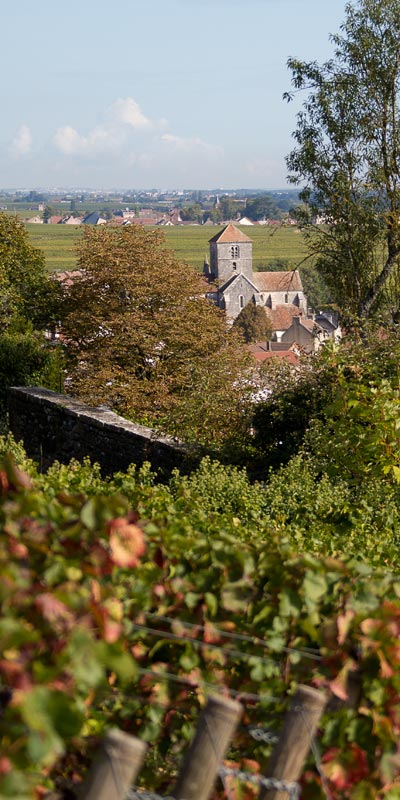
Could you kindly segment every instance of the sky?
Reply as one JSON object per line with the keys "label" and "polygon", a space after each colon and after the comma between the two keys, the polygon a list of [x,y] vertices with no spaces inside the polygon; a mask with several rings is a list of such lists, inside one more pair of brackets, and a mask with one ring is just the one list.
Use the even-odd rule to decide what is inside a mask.
{"label": "sky", "polygon": [[2,7],[2,41],[0,51],[2,124],[0,128],[0,188],[90,188],[95,190],[130,189],[278,189],[287,186],[285,157],[291,150],[300,100],[287,104],[281,94],[290,88],[290,74],[286,65],[288,57],[324,62],[333,53],[328,34],[336,33],[344,19],[346,0],[116,0],[69,0],[65,3],[48,0],[19,0]]}

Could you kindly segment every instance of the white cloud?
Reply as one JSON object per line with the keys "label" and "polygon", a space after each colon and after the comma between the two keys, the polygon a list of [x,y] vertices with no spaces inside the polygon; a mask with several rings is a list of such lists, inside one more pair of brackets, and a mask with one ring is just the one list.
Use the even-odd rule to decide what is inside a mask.
{"label": "white cloud", "polygon": [[128,97],[126,98],[120,98],[115,101],[111,107],[111,113],[114,117],[116,122],[120,122],[129,126],[135,129],[141,129],[148,128],[153,126],[153,122],[143,114],[139,106],[133,98]]}
{"label": "white cloud", "polygon": [[132,97],[117,99],[108,109],[106,113],[106,121],[84,135],[68,124],[56,130],[53,140],[56,148],[66,155],[76,155],[95,156],[120,149],[127,140],[129,132],[140,131],[154,127],[155,123],[149,118],[144,115],[139,106]]}
{"label": "white cloud", "polygon": [[91,169],[98,159],[104,174],[109,169],[124,169],[132,182],[150,182],[154,186],[163,174],[168,174],[168,181],[173,181],[177,175],[181,175],[181,181],[189,180],[188,176],[193,173],[197,175],[199,183],[208,172],[212,174],[224,159],[224,151],[221,147],[207,142],[197,136],[187,137],[176,135],[167,129],[167,120],[147,117],[133,97],[117,98],[106,110],[100,123],[92,129],[82,131],[70,125],[58,128],[52,140],[57,151],[67,157],[79,159],[79,163],[83,169],[84,162],[91,162]]}
{"label": "white cloud", "polygon": [[98,126],[89,132],[87,136],[83,136],[70,126],[64,126],[56,131],[54,138],[54,143],[57,149],[66,155],[75,155],[96,156],[103,153],[118,149],[123,137],[121,135],[118,129],[108,128],[104,126]]}
{"label": "white cloud", "polygon": [[218,157],[222,156],[224,151],[222,147],[208,143],[197,137],[181,137],[171,134],[166,133],[161,136],[162,141],[171,147],[176,151],[183,153],[190,154],[201,151],[205,154]]}
{"label": "white cloud", "polygon": [[31,152],[32,144],[32,137],[30,129],[26,124],[21,125],[14,138],[11,144],[10,150],[13,156],[17,158],[27,155]]}
{"label": "white cloud", "polygon": [[57,130],[54,139],[55,146],[63,153],[69,155],[75,154],[81,152],[84,147],[85,141],[84,137],[80,136],[76,130],[68,125]]}

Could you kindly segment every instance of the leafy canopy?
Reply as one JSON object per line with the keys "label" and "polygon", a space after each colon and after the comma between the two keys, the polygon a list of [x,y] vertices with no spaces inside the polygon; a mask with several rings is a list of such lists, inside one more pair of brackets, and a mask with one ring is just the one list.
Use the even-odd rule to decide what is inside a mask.
{"label": "leafy canopy", "polygon": [[61,370],[61,360],[55,349],[46,346],[43,334],[43,328],[50,327],[57,314],[58,284],[46,274],[44,254],[29,244],[27,232],[22,222],[18,218],[0,212],[0,428],[6,426],[7,391],[9,386],[16,385],[42,384],[55,389],[59,389]]}
{"label": "leafy canopy", "polygon": [[[300,198],[308,204],[308,212],[303,215],[311,254],[316,255],[316,265],[328,284],[334,299],[344,312],[366,318],[381,310],[395,318],[399,309],[398,272],[400,253],[400,172],[399,165],[400,125],[398,97],[400,86],[400,0],[360,0],[356,5],[346,4],[346,17],[339,34],[331,37],[335,49],[332,59],[320,65],[316,61],[304,62],[290,57],[288,62],[295,92],[305,89],[307,97],[297,118],[296,147],[287,158],[291,182],[303,186]],[[310,221],[316,213],[324,216],[326,226],[311,226]],[[286,93],[286,98],[290,100],[294,93]]]}
{"label": "leafy canopy", "polygon": [[16,217],[0,212],[0,332],[15,326],[20,321],[30,321],[35,328],[41,328],[49,324],[54,313],[54,304],[58,286],[47,276],[44,255],[40,250],[30,245],[27,232],[22,222]]}
{"label": "leafy canopy", "polygon": [[180,262],[164,245],[163,233],[134,225],[121,228],[87,228],[79,253],[80,276],[67,291],[64,308],[63,328],[68,345],[73,392],[91,403],[110,403],[115,410],[139,422],[158,427],[191,440],[219,442],[227,434],[220,420],[229,415],[229,433],[238,433],[242,429],[245,388],[242,378],[247,360],[239,339],[228,327],[223,313],[206,300],[200,276],[189,266]]}
{"label": "leafy canopy", "polygon": [[234,322],[233,327],[240,331],[246,343],[258,342],[264,340],[264,341],[270,338],[272,334],[272,328],[264,308],[256,306],[250,301],[242,310]]}

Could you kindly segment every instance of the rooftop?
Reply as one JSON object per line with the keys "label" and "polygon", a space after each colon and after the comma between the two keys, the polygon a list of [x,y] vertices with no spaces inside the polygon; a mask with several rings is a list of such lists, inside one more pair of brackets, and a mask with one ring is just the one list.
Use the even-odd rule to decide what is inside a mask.
{"label": "rooftop", "polygon": [[302,282],[298,270],[294,270],[290,271],[262,272],[254,272],[253,277],[254,282],[259,290],[265,292],[277,292],[298,291],[303,292]]}
{"label": "rooftop", "polygon": [[248,242],[252,243],[252,239],[238,229],[233,224],[229,223],[223,230],[219,232],[213,237],[208,242],[227,243]]}

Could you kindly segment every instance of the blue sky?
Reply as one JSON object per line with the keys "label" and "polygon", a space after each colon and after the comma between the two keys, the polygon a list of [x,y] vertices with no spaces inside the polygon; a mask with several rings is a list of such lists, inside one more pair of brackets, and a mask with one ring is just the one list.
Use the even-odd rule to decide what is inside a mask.
{"label": "blue sky", "polygon": [[332,53],[328,35],[337,31],[344,18],[345,0],[118,0],[70,0],[66,2],[19,0],[2,8],[2,44],[0,49],[2,122],[0,133],[0,187],[90,187],[94,189],[130,188],[280,188],[286,185],[285,155],[291,150],[297,104],[284,104],[281,94],[290,87],[290,75],[286,67],[287,57],[323,61]]}

